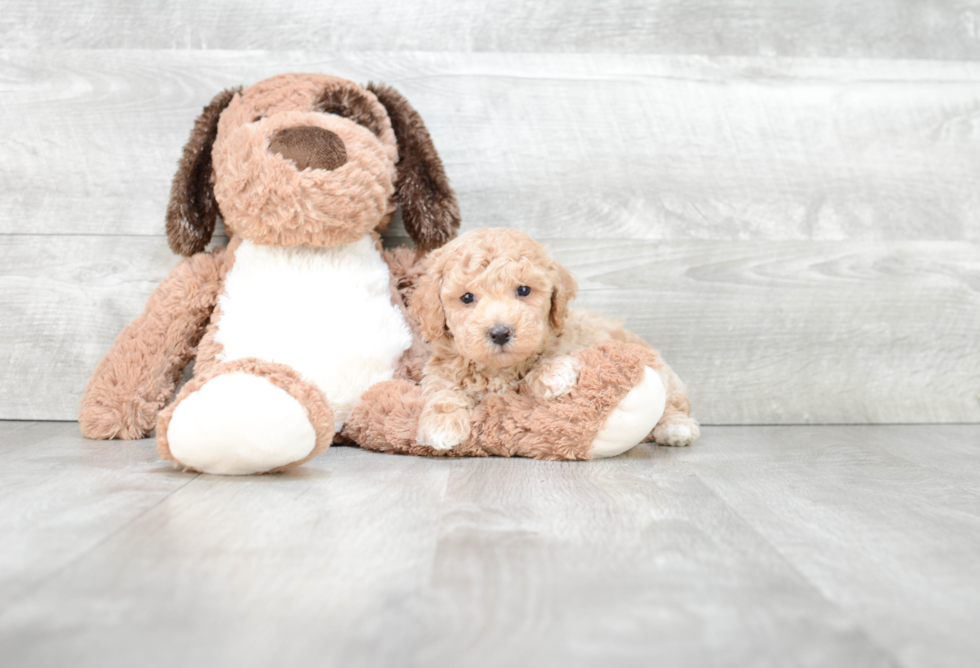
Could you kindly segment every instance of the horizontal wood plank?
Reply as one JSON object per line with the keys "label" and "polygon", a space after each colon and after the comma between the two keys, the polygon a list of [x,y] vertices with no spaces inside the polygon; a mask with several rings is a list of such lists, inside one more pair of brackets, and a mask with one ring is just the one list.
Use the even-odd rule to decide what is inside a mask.
{"label": "horizontal wood plank", "polygon": [[626,318],[628,326],[661,350],[667,360],[690,384],[697,414],[712,424],[980,422],[980,348],[975,344],[980,327],[980,246],[968,243],[720,242],[597,242],[565,241],[551,243],[553,253],[580,277],[583,289],[577,305]]}
{"label": "horizontal wood plank", "polygon": [[313,49],[346,51],[559,52],[598,52],[769,56],[973,59],[980,57],[980,9],[973,2],[928,0],[608,0],[601,2],[564,2],[560,0],[419,0],[401,3],[378,0],[338,0],[328,3],[311,0],[282,0],[273,4],[217,0],[205,3],[177,0],[147,4],[89,0],[35,3],[28,0],[5,0],[0,6],[0,38],[8,48],[49,48],[53,43],[74,48],[223,49]]}
{"label": "horizontal wood plank", "polygon": [[99,234],[159,234],[175,164],[197,113],[219,90],[284,71],[327,71],[359,81],[384,80],[400,89],[425,118],[458,194],[465,224],[514,226],[543,238],[789,240],[980,240],[980,193],[972,176],[980,172],[980,63],[679,57],[609,54],[495,54],[157,51],[11,50],[0,52],[0,85],[5,111],[0,120],[0,233]]}
{"label": "horizontal wood plank", "polygon": [[979,518],[975,480],[980,471],[980,425],[769,427],[708,427],[692,448],[641,446],[617,458],[590,462],[403,458],[338,446],[288,474],[239,478],[184,474],[157,459],[153,440],[102,443],[83,440],[74,424],[0,424],[0,523],[5,541],[0,560],[0,639],[7,665],[111,665],[470,666],[746,666],[972,666],[980,649],[974,621],[980,613]]}
{"label": "horizontal wood plank", "polygon": [[[575,305],[627,319],[627,325],[657,347],[691,387],[697,417],[709,424],[980,422],[980,352],[975,343],[980,326],[980,246],[966,242],[659,242],[556,240],[550,243],[553,254],[580,278],[580,295]],[[0,250],[0,311],[11,324],[0,339],[0,418],[73,419],[87,378],[118,332],[140,312],[150,292],[176,262],[162,237],[60,236],[8,236]]]}
{"label": "horizontal wood plank", "polygon": [[[642,446],[622,457],[594,462],[555,463],[524,460],[448,460],[390,456],[349,448],[333,448],[297,470],[281,475],[240,477],[198,476],[70,563],[0,614],[0,641],[13,665],[105,665],[108,657],[120,665],[461,666],[730,665],[893,666],[889,648],[877,646],[837,602],[828,600],[752,527],[753,518],[737,514],[697,474],[711,463],[688,465],[678,460],[679,451]],[[153,442],[111,443],[95,451],[75,436],[34,449],[34,458],[66,478],[67,496],[78,499],[78,514],[57,506],[35,526],[24,523],[14,535],[21,543],[61,523],[67,545],[78,535],[100,535],[100,526],[85,517],[117,497],[133,498],[152,468]],[[724,460],[730,432],[707,430],[700,452]],[[157,487],[182,483],[186,477],[157,462]],[[921,632],[910,637],[928,650],[933,637]],[[42,471],[20,472],[50,489]],[[950,517],[929,504],[916,515]],[[87,471],[70,453],[86,449]],[[8,573],[27,568],[22,558],[11,563]],[[896,609],[896,625],[915,614]],[[16,475],[18,458],[0,476]],[[972,572],[957,559],[939,561]],[[27,514],[22,506],[10,509],[15,518]],[[901,527],[904,515],[889,518]]]}

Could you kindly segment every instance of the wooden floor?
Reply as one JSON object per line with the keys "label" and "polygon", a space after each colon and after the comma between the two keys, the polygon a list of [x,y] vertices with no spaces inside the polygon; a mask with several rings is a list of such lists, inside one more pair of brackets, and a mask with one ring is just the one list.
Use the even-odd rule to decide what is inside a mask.
{"label": "wooden floor", "polygon": [[153,444],[83,441],[74,423],[0,422],[0,662],[4,666],[308,665],[313,666],[714,666],[974,666],[980,664],[980,425],[922,426],[710,427],[690,450],[644,446],[611,461],[553,464],[524,460],[434,460],[336,448],[291,474],[232,479],[176,472],[156,457]]}

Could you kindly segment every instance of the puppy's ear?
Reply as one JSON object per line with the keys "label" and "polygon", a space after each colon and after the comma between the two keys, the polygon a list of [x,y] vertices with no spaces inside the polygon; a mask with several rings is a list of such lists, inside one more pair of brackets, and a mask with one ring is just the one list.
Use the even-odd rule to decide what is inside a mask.
{"label": "puppy's ear", "polygon": [[166,228],[170,246],[174,252],[187,256],[203,251],[211,240],[218,211],[212,180],[212,149],[217,133],[218,120],[221,114],[241,88],[224,90],[216,96],[196,120],[172,183],[171,193],[166,215]]}
{"label": "puppy's ear", "polygon": [[410,314],[416,319],[419,324],[422,335],[427,341],[434,342],[444,335],[446,330],[446,322],[440,294],[442,285],[442,273],[444,264],[441,251],[436,250],[426,260],[425,272],[418,280],[409,305]]}
{"label": "puppy's ear", "polygon": [[439,247],[454,237],[460,225],[460,215],[457,200],[445,174],[443,166],[421,117],[397,90],[383,84],[369,83],[366,88],[373,93],[387,110],[396,139],[399,155],[394,197],[402,209],[402,215],[406,230],[418,247],[425,252]]}
{"label": "puppy's ear", "polygon": [[555,261],[552,266],[555,278],[552,292],[550,316],[549,317],[551,325],[554,329],[559,329],[563,326],[569,310],[568,304],[575,298],[577,291],[577,283],[569,271]]}

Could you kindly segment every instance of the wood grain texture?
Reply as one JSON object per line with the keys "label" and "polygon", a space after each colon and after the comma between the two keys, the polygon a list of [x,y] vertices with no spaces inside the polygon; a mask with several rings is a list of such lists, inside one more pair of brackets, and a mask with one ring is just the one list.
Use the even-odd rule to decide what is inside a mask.
{"label": "wood grain texture", "polygon": [[286,0],[270,5],[222,0],[205,3],[176,0],[145,5],[98,0],[61,0],[56,3],[33,3],[26,0],[6,0],[0,4],[0,38],[8,48],[48,48],[54,43],[74,48],[227,49],[314,49],[348,51],[393,51],[604,52],[677,54],[962,59],[980,58],[980,6],[972,0],[618,0],[599,2],[563,2],[559,0],[417,0],[406,4],[376,0],[340,0],[324,4],[313,0]]}
{"label": "wood grain texture", "polygon": [[161,464],[148,447],[132,448],[115,443],[83,440],[76,423],[54,423],[20,423],[24,428],[12,433],[0,433],[3,466],[0,472],[0,533],[3,537],[3,548],[0,552],[0,613],[32,593],[47,580],[93,549],[108,536],[123,527],[194,477],[190,474],[157,475]]}
{"label": "wood grain texture", "polygon": [[126,324],[141,312],[151,292],[179,260],[168,248],[164,237],[38,236],[7,235],[0,246],[0,309],[5,323],[0,338],[0,418],[76,420],[81,393],[97,363]]}
{"label": "wood grain texture", "polygon": [[[698,477],[750,523],[803,576],[865,628],[876,645],[889,648],[902,666],[969,665],[980,659],[980,639],[972,632],[980,594],[980,567],[974,557],[980,550],[980,490],[975,482],[980,471],[980,434],[975,427],[923,427],[870,430],[865,429],[777,428],[767,430],[764,442],[744,431],[730,431],[725,449],[694,449],[675,454],[676,459],[696,467]],[[911,462],[907,453],[917,448],[917,461],[931,460],[923,466]],[[938,472],[956,462],[961,475]]]}
{"label": "wood grain texture", "polygon": [[[437,540],[439,508],[449,471],[444,462],[419,458],[378,456],[365,458],[351,448],[339,448],[291,474],[240,478],[202,476],[191,481],[183,494],[174,494],[121,531],[104,537],[105,550],[96,550],[49,580],[49,586],[0,615],[0,642],[11,665],[57,664],[70,655],[72,665],[104,665],[109,654],[116,663],[257,666],[274,664],[336,666],[399,665],[418,637],[417,598],[430,575]],[[105,447],[138,451],[161,482],[185,477],[158,460],[151,440],[129,444],[111,443]],[[62,645],[35,641],[54,629],[37,619],[53,601],[60,612],[49,618],[58,627],[71,629]],[[110,452],[103,462],[125,481],[133,478],[132,467]],[[108,614],[91,615],[92,605]],[[77,581],[71,573],[90,573]]]}
{"label": "wood grain texture", "polygon": [[[886,244],[842,242],[633,242],[566,240],[549,244],[555,257],[571,269],[580,281],[580,296],[574,305],[627,319],[627,326],[655,345],[690,386],[697,416],[706,424],[980,422],[980,353],[975,342],[980,326],[980,246],[965,242],[893,242]],[[162,237],[60,236],[8,236],[0,251],[0,310],[18,326],[5,329],[0,345],[0,418],[75,419],[80,395],[92,370],[118,333],[141,310],[151,291],[176,262]]]}
{"label": "wood grain texture", "polygon": [[609,54],[518,54],[9,50],[0,53],[0,80],[6,109],[0,120],[0,233],[159,234],[174,167],[195,117],[218,90],[288,70],[327,71],[359,81],[383,80],[399,88],[425,118],[460,200],[465,226],[512,225],[541,238],[789,240],[980,240],[980,194],[971,177],[980,171],[980,63],[679,57]]}
{"label": "wood grain texture", "polygon": [[[452,461],[394,456],[337,447],[290,474],[239,478],[182,475],[156,459],[152,441],[97,443],[81,440],[74,425],[9,428],[0,422],[0,500],[6,540],[23,547],[0,561],[0,581],[38,577],[30,591],[13,596],[0,589],[0,640],[6,665],[157,665],[430,666],[832,666],[973,666],[980,654],[973,621],[980,613],[976,557],[980,524],[976,477],[980,472],[980,426],[828,427],[708,427],[693,448],[642,446],[609,461],[562,463],[494,459]],[[33,431],[41,440],[8,449],[5,434]],[[929,455],[924,465],[915,462],[917,447]],[[51,554],[75,555],[55,566]]]}
{"label": "wood grain texture", "polygon": [[980,348],[976,344],[980,325],[980,245],[956,242],[616,242],[564,241],[551,243],[552,253],[579,277],[581,290],[577,305],[626,318],[627,325],[657,347],[690,387],[696,414],[710,424],[980,422]]}

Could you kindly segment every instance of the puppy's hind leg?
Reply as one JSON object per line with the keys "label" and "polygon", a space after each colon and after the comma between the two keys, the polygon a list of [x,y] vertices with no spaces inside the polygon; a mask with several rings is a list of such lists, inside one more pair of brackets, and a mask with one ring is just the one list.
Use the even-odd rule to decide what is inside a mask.
{"label": "puppy's hind leg", "polygon": [[690,404],[686,386],[666,364],[658,370],[667,392],[667,403],[663,414],[655,427],[643,442],[655,442],[659,445],[668,446],[687,446],[692,444],[700,435],[699,423],[690,416]]}

